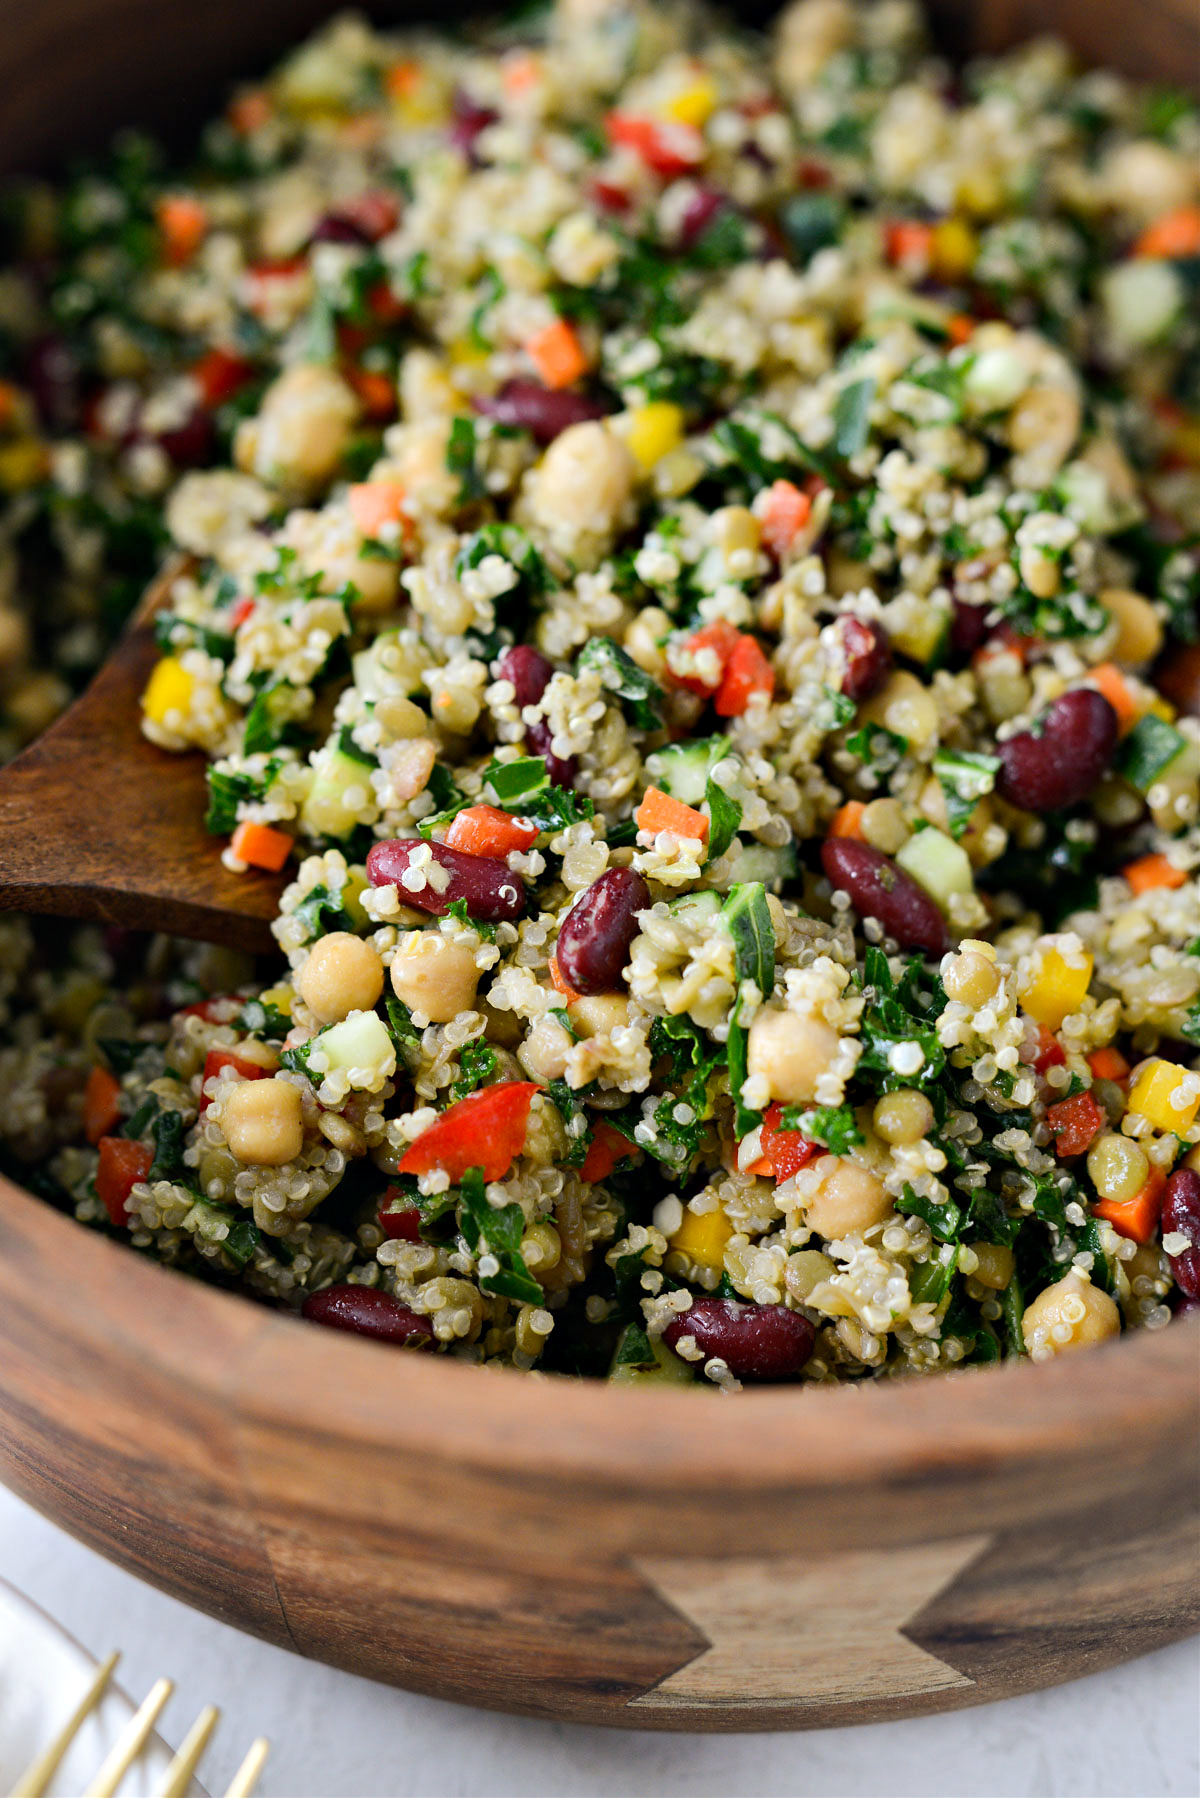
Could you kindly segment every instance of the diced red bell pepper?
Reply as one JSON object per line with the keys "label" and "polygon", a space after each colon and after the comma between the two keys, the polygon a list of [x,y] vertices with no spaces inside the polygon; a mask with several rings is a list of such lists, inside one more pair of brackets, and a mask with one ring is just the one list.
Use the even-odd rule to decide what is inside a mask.
{"label": "diced red bell pepper", "polygon": [[229,620],[232,630],[236,632],[255,610],[257,602],[255,598],[246,596],[236,602],[230,611]]}
{"label": "diced red bell pepper", "polygon": [[217,995],[193,1003],[181,1008],[178,1015],[185,1016],[198,1016],[209,1022],[224,1021],[226,1009],[231,996]]}
{"label": "diced red bell pepper", "polygon": [[590,1182],[597,1182],[606,1179],[620,1161],[637,1153],[636,1146],[614,1127],[600,1118],[593,1123],[593,1134],[587,1155],[579,1170],[581,1179]]}
{"label": "diced red bell pepper", "polygon": [[1047,1123],[1054,1133],[1056,1154],[1064,1160],[1084,1153],[1106,1124],[1106,1114],[1089,1092],[1079,1093],[1048,1108],[1046,1114]]}
{"label": "diced red bell pepper", "polygon": [[804,1136],[800,1131],[779,1128],[784,1106],[774,1102],[765,1113],[761,1133],[762,1156],[778,1183],[790,1178],[823,1151],[820,1146]]}
{"label": "diced red bell pepper", "polygon": [[134,1186],[148,1177],[155,1153],[149,1146],[127,1138],[108,1136],[99,1141],[99,1160],[95,1181],[97,1195],[105,1206],[115,1228],[127,1225],[127,1202]]}
{"label": "diced red bell pepper", "polygon": [[479,855],[502,858],[514,851],[522,851],[531,847],[538,835],[537,827],[496,807],[481,803],[461,811],[450,824],[444,840],[452,848]]}
{"label": "diced red bell pepper", "polygon": [[743,714],[757,694],[773,695],[775,681],[774,670],[755,638],[744,634],[731,654],[720,686],[714,700],[714,709],[720,717],[731,717]]}
{"label": "diced red bell pepper", "polygon": [[512,1081],[485,1088],[451,1105],[407,1150],[398,1165],[397,1172],[418,1175],[439,1169],[456,1182],[470,1168],[481,1168],[485,1182],[497,1181],[506,1173],[523,1146],[533,1094],[540,1089],[537,1083]]}
{"label": "diced red bell pepper", "polygon": [[113,1130],[120,1116],[120,1082],[106,1069],[95,1065],[90,1071],[85,1089],[84,1114],[86,1140],[94,1146]]}
{"label": "diced red bell pepper", "polygon": [[1066,1057],[1065,1051],[1055,1035],[1044,1025],[1037,1025],[1038,1039],[1036,1050],[1031,1059],[1031,1064],[1037,1073],[1044,1074],[1050,1066],[1065,1065]]}
{"label": "diced red bell pepper", "polygon": [[191,375],[198,388],[204,405],[209,408],[214,408],[224,403],[240,390],[254,375],[254,365],[247,360],[221,348],[217,347],[210,350],[192,367]]}
{"label": "diced red bell pepper", "polygon": [[390,1239],[417,1243],[420,1239],[420,1213],[405,1194],[395,1187],[389,1186],[384,1193],[378,1212],[378,1222],[385,1235]]}
{"label": "diced red bell pepper", "polygon": [[734,626],[723,620],[719,620],[695,632],[685,640],[683,647],[692,656],[703,651],[714,651],[719,670],[715,682],[697,673],[678,673],[671,669],[670,678],[674,684],[706,698],[718,690],[730,659],[741,638]]}
{"label": "diced red bell pepper", "polygon": [[338,212],[355,223],[367,236],[376,241],[394,229],[399,219],[400,209],[398,198],[388,192],[376,189],[367,191],[338,205]]}
{"label": "diced red bell pepper", "polygon": [[367,419],[377,422],[382,422],[394,417],[397,409],[397,389],[394,379],[383,372],[354,365],[343,367],[343,376],[359,398]]}
{"label": "diced red bell pepper", "polygon": [[777,561],[783,560],[797,535],[808,522],[812,508],[812,496],[787,479],[778,479],[771,485],[762,518],[762,536],[765,544]]}
{"label": "diced red bell pepper", "polygon": [[666,180],[673,180],[691,171],[702,161],[704,153],[704,140],[695,127],[629,115],[614,110],[605,120],[610,143],[633,149],[646,166]]}
{"label": "diced red bell pepper", "polygon": [[[269,1070],[260,1064],[225,1048],[216,1048],[209,1051],[205,1060],[202,1085],[206,1088],[210,1079],[219,1074],[227,1067],[232,1067],[241,1079],[252,1080],[266,1077]],[[198,1108],[201,1116],[207,1110],[211,1101],[203,1091]]]}

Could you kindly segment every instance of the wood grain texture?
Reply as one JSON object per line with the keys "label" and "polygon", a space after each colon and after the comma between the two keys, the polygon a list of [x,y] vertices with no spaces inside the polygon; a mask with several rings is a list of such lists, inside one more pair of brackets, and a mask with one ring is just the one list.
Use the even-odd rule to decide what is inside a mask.
{"label": "wood grain texture", "polygon": [[749,1390],[733,1402],[703,1390],[643,1391],[477,1370],[322,1331],[156,1267],[0,1182],[0,1476],[84,1540],[173,1593],[273,1640],[366,1675],[467,1702],[589,1722],[683,1729],[805,1727],[897,1716],[1004,1697],[1108,1666],[1198,1627],[1196,1477],[1200,1440],[1200,1321],[1190,1320],[1072,1359],[863,1390]]}
{"label": "wood grain texture", "polygon": [[152,621],[177,570],[169,570],[151,588],[127,630],[85,692],[35,743],[0,771],[0,909],[67,916],[219,942],[236,949],[264,951],[275,947],[269,928],[286,877],[256,872],[233,874],[221,864],[222,841],[204,831],[205,761],[200,754],[175,755],[155,747],[140,732],[140,696],[158,656]]}

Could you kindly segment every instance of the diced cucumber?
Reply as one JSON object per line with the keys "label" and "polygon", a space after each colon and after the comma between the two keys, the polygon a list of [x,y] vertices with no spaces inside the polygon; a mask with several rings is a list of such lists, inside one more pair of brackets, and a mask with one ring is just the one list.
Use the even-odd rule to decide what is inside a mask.
{"label": "diced cucumber", "polygon": [[301,819],[308,831],[315,836],[345,837],[361,823],[373,823],[379,814],[369,766],[356,756],[349,755],[339,748],[326,746],[313,759],[313,780],[301,809]]}
{"label": "diced cucumber", "polygon": [[508,763],[492,762],[484,772],[485,785],[495,804],[506,809],[513,809],[550,785],[545,759],[541,757],[523,757]]}
{"label": "diced cucumber", "polygon": [[1186,740],[1175,727],[1152,713],[1146,713],[1121,744],[1115,764],[1118,773],[1139,791],[1145,794],[1186,746]]}
{"label": "diced cucumber", "polygon": [[608,1377],[611,1383],[691,1384],[695,1378],[692,1367],[672,1351],[661,1338],[649,1338],[653,1363],[646,1364],[621,1360],[622,1349],[630,1332],[627,1328],[618,1344]]}
{"label": "diced cucumber", "polygon": [[778,893],[784,882],[796,878],[798,871],[797,853],[793,844],[776,847],[754,842],[743,846],[737,860],[737,869],[742,882],[753,881],[762,883],[767,890]]}
{"label": "diced cucumber", "polygon": [[752,980],[765,999],[774,990],[775,936],[764,884],[760,881],[742,882],[731,889],[722,908],[722,916],[734,943],[736,973],[739,981]]}
{"label": "diced cucumber", "polygon": [[707,782],[712,769],[729,751],[728,738],[719,736],[698,740],[689,740],[668,746],[648,758],[647,767],[655,784],[683,803],[698,807],[706,796]]}
{"label": "diced cucumber", "polygon": [[1184,306],[1185,290],[1181,276],[1168,259],[1140,258],[1113,266],[1103,277],[1100,284],[1101,299],[1109,327],[1120,348],[1137,349],[1161,340],[1172,329]]}
{"label": "diced cucumber", "polygon": [[947,910],[951,897],[957,894],[970,894],[974,887],[971,865],[965,849],[936,828],[929,827],[911,836],[895,855],[895,862],[932,897],[943,910]]}
{"label": "diced cucumber", "polygon": [[698,925],[716,916],[721,908],[721,896],[711,889],[686,894],[670,902],[670,910],[681,922]]}
{"label": "diced cucumber", "polygon": [[935,668],[943,660],[949,643],[952,621],[950,611],[927,602],[921,609],[919,614],[897,626],[889,623],[888,630],[893,646],[902,654],[928,668]]}
{"label": "diced cucumber", "polygon": [[361,1069],[391,1073],[396,1067],[395,1049],[386,1027],[375,1011],[358,1011],[321,1032],[315,1045],[325,1058],[330,1071]]}

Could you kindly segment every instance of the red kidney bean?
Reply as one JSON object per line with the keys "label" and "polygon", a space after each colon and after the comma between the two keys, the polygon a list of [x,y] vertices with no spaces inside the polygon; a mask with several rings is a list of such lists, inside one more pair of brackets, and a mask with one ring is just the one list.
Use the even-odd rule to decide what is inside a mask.
{"label": "red kidney bean", "polygon": [[1173,1305],[1173,1317],[1178,1318],[1193,1315],[1200,1315],[1200,1299],[1196,1299],[1180,1294]]}
{"label": "red kidney bean", "polygon": [[562,788],[573,788],[578,771],[578,763],[574,757],[562,758],[555,754],[551,748],[553,733],[551,726],[543,718],[529,728],[526,740],[529,750],[544,759],[551,783]]}
{"label": "red kidney bean", "polygon": [[577,393],[566,390],[552,390],[531,379],[513,379],[505,383],[495,396],[477,398],[474,402],[477,410],[501,424],[529,430],[539,444],[546,445],[572,425],[606,417],[606,407]]}
{"label": "red kidney bean", "polygon": [[949,947],[945,921],[933,898],[883,853],[853,838],[828,838],[822,846],[821,857],[824,872],[836,889],[847,892],[860,917],[876,919],[901,947],[920,949],[932,957],[941,956]]}
{"label": "red kidney bean", "polygon": [[1118,718],[1110,702],[1093,688],[1081,687],[1063,694],[1045,711],[1035,729],[1019,733],[996,746],[1001,765],[996,778],[996,791],[1010,803],[1031,812],[1047,812],[1077,803],[1089,796],[1108,764],[1117,740]]}
{"label": "red kidney bean", "polygon": [[513,684],[515,703],[520,707],[538,704],[554,672],[552,664],[543,654],[531,645],[523,644],[504,649],[493,667],[496,678],[505,680]]}
{"label": "red kidney bean", "polygon": [[752,1381],[773,1381],[791,1378],[799,1372],[812,1352],[815,1334],[812,1325],[801,1314],[781,1305],[758,1306],[710,1296],[695,1297],[690,1310],[672,1321],[664,1332],[664,1339],[673,1349],[684,1335],[693,1337],[704,1358],[721,1357],[737,1379]]}
{"label": "red kidney bean", "polygon": [[178,467],[195,467],[210,459],[215,443],[215,430],[211,416],[205,408],[197,403],[180,422],[164,430],[145,432],[139,426],[135,428],[135,439],[156,442]]}
{"label": "red kidney bean", "polygon": [[679,227],[680,239],[684,249],[691,248],[729,203],[727,196],[712,187],[700,186],[684,211]]}
{"label": "red kidney bean", "polygon": [[42,423],[53,430],[68,430],[78,425],[81,409],[81,371],[77,351],[58,334],[46,334],[29,343],[21,358],[21,381],[28,388]]}
{"label": "red kidney bean", "polygon": [[1187,1237],[1189,1246],[1178,1254],[1169,1256],[1172,1274],[1179,1289],[1189,1299],[1200,1300],[1200,1175],[1188,1168],[1179,1168],[1167,1180],[1161,1216],[1162,1236],[1177,1234]]}
{"label": "red kidney bean", "polygon": [[861,701],[878,689],[891,666],[892,656],[890,641],[882,625],[864,621],[853,615],[845,615],[837,621],[837,630],[846,665],[841,684],[841,693],[856,701]]}
{"label": "red kidney bean", "polygon": [[635,914],[651,904],[650,890],[642,876],[631,869],[617,867],[603,874],[578,898],[560,928],[556,949],[557,963],[565,981],[579,995],[616,991],[628,960],[629,949],[638,928]]}
{"label": "red kidney bean", "polygon": [[981,645],[987,630],[987,621],[990,609],[988,604],[976,604],[954,598],[950,642],[951,650],[958,655],[969,655]]}
{"label": "red kidney bean", "polygon": [[377,1289],[347,1284],[337,1284],[313,1293],[303,1302],[302,1315],[307,1320],[333,1328],[412,1348],[424,1348],[433,1346],[433,1328],[428,1318],[415,1313],[392,1295]]}
{"label": "red kidney bean", "polygon": [[1200,644],[1183,646],[1173,643],[1167,656],[1155,668],[1153,677],[1155,685],[1179,712],[1192,717],[1200,717]]}
{"label": "red kidney bean", "polygon": [[465,153],[474,166],[479,164],[475,147],[476,139],[487,127],[496,122],[499,115],[494,109],[477,103],[459,89],[454,95],[452,105],[452,121],[449,134],[451,143]]}
{"label": "red kidney bean", "polygon": [[[395,885],[401,902],[435,916],[444,916],[455,901],[464,900],[469,917],[489,922],[517,919],[523,912],[526,898],[522,879],[510,872],[504,860],[455,849],[439,842],[423,843],[420,839],[395,839],[376,843],[367,856],[367,873],[372,886]],[[414,890],[402,881],[416,854],[428,847],[434,861],[450,875],[444,890],[439,890],[426,881]]]}
{"label": "red kidney bean", "polygon": [[369,233],[354,219],[343,212],[332,210],[326,212],[319,218],[308,239],[309,244],[325,242],[360,245],[369,245],[373,240]]}

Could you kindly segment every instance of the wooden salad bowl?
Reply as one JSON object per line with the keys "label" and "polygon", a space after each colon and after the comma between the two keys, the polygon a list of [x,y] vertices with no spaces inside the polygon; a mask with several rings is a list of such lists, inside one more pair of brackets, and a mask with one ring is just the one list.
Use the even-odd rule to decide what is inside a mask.
{"label": "wooden salad bowl", "polygon": [[[276,1643],[378,1679],[471,1703],[593,1723],[696,1730],[824,1726],[910,1715],[1001,1698],[1094,1672],[1200,1628],[1197,1466],[1200,1459],[1200,1319],[1053,1361],[837,1389],[653,1390],[477,1369],[323,1331],[154,1265],[0,1179],[0,1477],[85,1542],[171,1593]],[[223,79],[254,67],[326,10],[305,0],[167,8],[153,0],[0,0],[0,167],[47,158],[130,118],[199,116]],[[1200,20],[1192,0],[1142,0],[1132,32],[1125,7],[992,0],[978,8],[938,6],[959,41],[993,44],[1057,25],[1086,53],[1178,81],[1198,75]]]}

